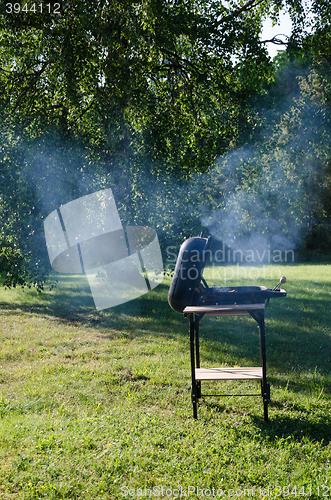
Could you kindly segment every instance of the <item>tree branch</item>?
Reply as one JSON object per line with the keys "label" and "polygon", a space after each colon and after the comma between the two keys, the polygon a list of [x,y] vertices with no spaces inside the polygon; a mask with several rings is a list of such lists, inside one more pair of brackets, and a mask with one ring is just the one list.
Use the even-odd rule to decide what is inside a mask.
{"label": "tree branch", "polygon": [[37,82],[38,80],[50,64],[48,62],[44,62],[41,69],[36,72],[35,73],[26,75],[27,76],[34,76],[31,80],[26,86],[17,99],[11,111],[7,116],[7,117],[14,114],[22,101]]}
{"label": "tree branch", "polygon": [[276,34],[272,39],[268,40],[263,40],[259,42],[262,43],[272,43],[278,45],[283,45],[288,46],[289,42],[287,41],[284,41],[276,37],[280,36],[284,36],[288,41],[289,38],[287,35],[283,34]]}
{"label": "tree branch", "polygon": [[75,119],[74,123],[69,126],[68,127],[68,131],[73,129],[78,124],[81,119],[91,108],[95,103],[95,101],[93,98],[89,105],[80,113],[80,115]]}
{"label": "tree branch", "polygon": [[182,57],[178,55],[176,51],[172,51],[161,46],[160,50],[162,53],[172,57],[172,58],[177,60],[177,64],[178,68],[183,68],[186,66],[188,66],[192,68],[196,71],[198,71],[198,66],[187,59],[183,58]]}
{"label": "tree branch", "polygon": [[225,16],[224,20],[232,19],[233,18],[238,16],[243,12],[250,10],[250,9],[255,7],[263,2],[265,0],[250,0],[240,8],[236,10],[229,14],[230,15]]}

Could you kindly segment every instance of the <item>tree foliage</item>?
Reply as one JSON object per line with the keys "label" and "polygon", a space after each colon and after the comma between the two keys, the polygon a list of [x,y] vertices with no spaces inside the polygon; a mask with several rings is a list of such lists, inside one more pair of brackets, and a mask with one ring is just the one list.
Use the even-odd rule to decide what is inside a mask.
{"label": "tree foliage", "polygon": [[[271,85],[281,70],[271,62],[260,36],[263,19],[267,16],[276,18],[283,4],[277,0],[220,1],[186,0],[88,0],[63,2],[58,14],[57,3],[41,4],[29,0],[22,3],[18,13],[9,12],[8,4],[1,3],[0,57],[1,61],[0,81],[1,147],[0,169],[2,221],[1,240],[1,269],[7,273],[7,284],[36,283],[40,287],[49,268],[43,237],[43,219],[58,206],[80,196],[104,187],[112,187],[123,223],[150,224],[157,228],[162,241],[167,241],[170,237],[180,239],[199,229],[203,214],[224,204],[231,190],[252,188],[255,194],[269,178],[260,174],[268,170],[267,161],[259,159],[257,167],[245,166],[234,174],[214,165],[215,159],[238,147],[266,140],[260,132],[266,122],[265,110],[274,107],[274,116],[279,116],[279,131],[286,120],[276,103],[276,94],[282,93],[281,86]],[[304,11],[299,0],[288,0],[294,28],[288,51],[297,60],[314,61],[314,70],[323,86],[323,106],[328,107],[329,58],[327,44],[318,44],[323,35],[327,41],[328,4],[314,3],[317,20],[313,36],[303,32]],[[282,150],[280,139],[274,137],[266,148]],[[292,108],[305,108],[299,101]],[[310,99],[301,92],[301,99]],[[329,192],[326,184],[322,191]]]}
{"label": "tree foliage", "polygon": [[143,145],[145,154],[154,159],[163,159],[171,170],[206,169],[216,152],[234,142],[245,129],[250,99],[260,91],[262,86],[271,76],[271,68],[265,48],[259,39],[261,20],[267,2],[248,2],[241,6],[234,3],[227,8],[220,1],[214,2],[182,0],[177,2],[157,1],[103,1],[89,0],[84,2],[66,2],[60,14],[25,12],[7,15],[5,3],[1,6],[4,29],[1,36],[2,57],[6,62],[2,68],[1,99],[4,112],[30,136],[40,136],[47,129],[55,127],[65,135],[78,134],[98,149],[116,157],[124,151],[133,133]]}

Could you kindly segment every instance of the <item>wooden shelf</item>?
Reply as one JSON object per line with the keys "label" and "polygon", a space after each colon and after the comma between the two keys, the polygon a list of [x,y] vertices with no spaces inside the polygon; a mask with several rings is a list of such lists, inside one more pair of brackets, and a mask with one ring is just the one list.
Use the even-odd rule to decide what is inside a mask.
{"label": "wooden shelf", "polygon": [[195,369],[195,376],[196,380],[242,380],[255,379],[257,380],[262,379],[262,367],[233,367],[225,368],[199,368]]}

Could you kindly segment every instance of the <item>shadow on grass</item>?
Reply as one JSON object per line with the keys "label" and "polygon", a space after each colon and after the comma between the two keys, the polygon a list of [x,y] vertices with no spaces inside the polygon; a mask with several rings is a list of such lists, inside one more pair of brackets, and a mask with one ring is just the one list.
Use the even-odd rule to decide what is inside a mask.
{"label": "shadow on grass", "polygon": [[300,441],[305,437],[320,443],[324,446],[327,446],[331,440],[331,417],[324,412],[323,416],[316,418],[309,412],[305,408],[301,408],[298,412],[298,417],[294,414],[278,417],[271,417],[267,424],[261,419],[253,418],[253,420],[257,426],[261,428],[261,430],[268,440],[275,441],[281,438],[286,439],[291,438]]}
{"label": "shadow on grass", "polygon": [[[131,301],[103,311],[96,311],[92,296],[84,278],[61,277],[60,285],[51,292],[43,292],[39,295],[33,290],[12,290],[1,293],[0,305],[1,309],[6,311],[6,315],[35,314],[51,318],[63,324],[92,326],[97,329],[104,335],[112,329],[130,333],[133,329],[138,331],[140,327],[152,333],[160,334],[174,330],[177,334],[180,332],[187,333],[186,323],[182,316],[172,310],[169,306],[167,301],[168,285],[161,284],[155,289],[144,295]],[[6,300],[6,292],[11,300]],[[178,328],[181,323],[183,328]]]}
{"label": "shadow on grass", "polygon": [[[1,294],[0,306],[8,314],[19,315],[23,312],[50,317],[63,324],[92,326],[104,336],[111,338],[118,332],[139,336],[145,333],[160,335],[172,335],[185,340],[189,357],[188,330],[188,321],[169,307],[167,297],[169,284],[161,284],[155,289],[137,299],[103,311],[96,311],[86,277],[60,276],[58,288],[38,295],[33,290],[15,291]],[[294,297],[272,300],[266,311],[266,331],[267,367],[273,377],[273,384],[282,384],[285,379],[274,377],[274,373],[289,375],[292,381],[302,372],[318,370],[321,375],[330,374],[331,361],[330,357],[331,341],[329,321],[330,307],[330,295],[326,285],[304,281]],[[202,366],[210,364],[243,365],[253,366],[259,362],[259,344],[257,323],[251,318],[243,317],[203,318],[200,329]],[[306,391],[306,383],[298,379],[296,390]],[[330,383],[326,382],[325,391],[330,392]],[[310,292],[313,284],[315,293]]]}
{"label": "shadow on grass", "polygon": [[[326,412],[317,411],[315,414],[304,406],[296,404],[273,402],[269,405],[269,421],[265,422],[263,416],[263,407],[261,399],[256,398],[256,405],[260,410],[260,416],[250,414],[249,417],[253,423],[253,427],[249,426],[237,427],[238,436],[244,434],[251,438],[252,431],[255,432],[256,428],[259,429],[259,437],[264,441],[272,442],[289,439],[300,441],[304,438],[318,442],[326,447],[331,441],[331,415]],[[218,414],[231,414],[235,413],[240,416],[241,409],[232,408],[230,409],[220,401],[219,403],[204,400],[203,404],[208,410]],[[245,415],[247,418],[247,410],[245,410]],[[284,414],[279,415],[283,410]]]}

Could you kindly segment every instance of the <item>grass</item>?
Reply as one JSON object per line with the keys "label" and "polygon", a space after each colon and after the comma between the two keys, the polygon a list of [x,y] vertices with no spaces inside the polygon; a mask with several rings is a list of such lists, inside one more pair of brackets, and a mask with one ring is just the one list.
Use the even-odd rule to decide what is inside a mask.
{"label": "grass", "polygon": [[[264,423],[261,398],[232,397],[208,398],[199,405],[197,422],[192,417],[190,394],[190,368],[187,320],[170,309],[167,302],[168,278],[155,290],[132,302],[101,312],[95,311],[85,278],[61,276],[57,288],[39,295],[33,290],[0,290],[1,313],[0,376],[0,499],[85,499],[158,498],[324,498],[330,496],[331,426],[330,404],[331,390],[331,326],[331,265],[311,265],[288,265],[280,270],[288,277],[286,298],[271,301],[266,311],[267,357],[268,376],[271,386],[270,422]],[[259,359],[258,329],[254,321],[248,317],[205,318],[201,324],[201,354],[203,366],[236,365],[255,365]],[[207,281],[275,286],[280,271],[272,266],[258,272],[249,268],[208,268],[206,272]],[[257,391],[254,382],[209,383],[210,390],[247,393]]]}

